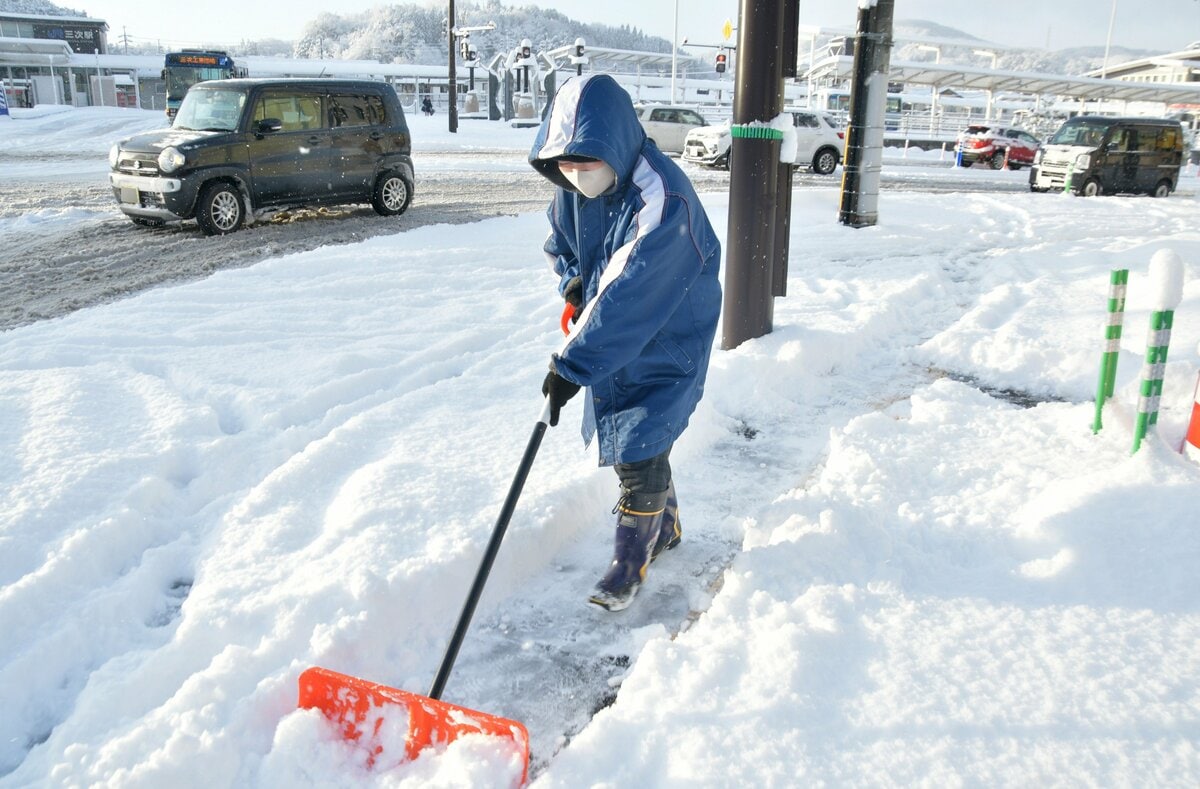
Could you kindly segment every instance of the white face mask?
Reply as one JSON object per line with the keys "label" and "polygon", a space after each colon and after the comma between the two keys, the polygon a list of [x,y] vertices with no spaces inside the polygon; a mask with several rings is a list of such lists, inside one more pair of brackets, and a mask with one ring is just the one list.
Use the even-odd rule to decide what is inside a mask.
{"label": "white face mask", "polygon": [[559,169],[564,178],[581,193],[588,198],[595,198],[607,191],[615,182],[615,172],[607,163],[598,168],[589,170],[569,169]]}

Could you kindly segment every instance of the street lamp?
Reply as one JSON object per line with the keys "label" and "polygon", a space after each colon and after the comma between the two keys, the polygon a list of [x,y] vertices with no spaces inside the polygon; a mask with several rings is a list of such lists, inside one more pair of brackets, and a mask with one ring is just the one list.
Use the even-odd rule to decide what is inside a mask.
{"label": "street lamp", "polygon": [[[988,50],[977,49],[972,50],[973,54],[983,57],[991,57],[991,70],[994,72],[997,66],[998,57],[997,53]],[[985,121],[990,121],[993,107],[994,91],[990,86],[987,90],[987,105],[985,115]]]}
{"label": "street lamp", "polygon": [[[930,119],[930,132],[934,133],[937,122],[937,109],[939,86],[936,80],[931,86]],[[939,46],[919,44],[915,47],[922,51],[931,51],[935,53],[935,65],[940,63],[941,48]]]}
{"label": "street lamp", "polygon": [[672,42],[672,62],[671,85],[671,95],[670,104],[676,103],[676,84],[677,62],[678,36],[678,24],[679,0],[675,0],[674,24]]}
{"label": "street lamp", "polygon": [[1105,79],[1107,75],[1107,65],[1111,43],[1114,24],[1116,13],[1117,1],[1113,0],[1109,26],[1106,40],[1106,44],[1103,62],[1101,72],[1101,79]]}

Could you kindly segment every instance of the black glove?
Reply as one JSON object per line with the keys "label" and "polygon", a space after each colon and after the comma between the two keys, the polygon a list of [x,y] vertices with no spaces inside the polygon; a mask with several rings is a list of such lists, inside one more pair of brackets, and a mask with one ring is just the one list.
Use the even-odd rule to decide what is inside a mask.
{"label": "black glove", "polygon": [[556,426],[559,420],[560,408],[580,390],[581,386],[562,377],[551,369],[544,380],[542,388],[542,394],[550,400],[550,426]]}
{"label": "black glove", "polygon": [[577,276],[569,280],[562,293],[564,301],[572,305],[578,311],[582,304],[583,288],[581,277]]}

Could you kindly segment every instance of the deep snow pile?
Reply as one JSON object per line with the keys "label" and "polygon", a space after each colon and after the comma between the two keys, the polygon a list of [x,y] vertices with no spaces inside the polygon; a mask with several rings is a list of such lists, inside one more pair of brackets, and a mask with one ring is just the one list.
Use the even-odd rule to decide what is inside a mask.
{"label": "deep snow pile", "polygon": [[[534,738],[538,785],[1079,784],[1194,785],[1200,778],[1200,573],[1200,467],[1179,455],[1200,367],[1200,243],[1193,180],[1168,199],[894,192],[881,195],[879,227],[856,231],[837,225],[835,188],[796,190],[788,299],[776,300],[774,334],[715,355],[706,398],[674,455],[685,543],[656,562],[643,595],[625,615],[593,611],[583,600],[608,559],[614,480],[577,441],[578,398],[541,450],[447,698],[502,715],[520,711]],[[533,214],[452,228],[432,227],[284,257],[0,334],[0,749],[0,786],[505,786],[519,772],[501,743],[471,738],[409,764],[369,771],[316,714],[295,711],[296,675],[314,663],[424,693],[531,425],[560,304],[539,256],[545,218]],[[1161,249],[1178,253],[1186,271],[1156,433],[1131,457],[1131,431],[1153,291],[1146,269]],[[590,629],[617,633],[603,649],[631,659],[615,699],[580,732],[554,730],[557,712],[537,706],[572,678],[556,669]],[[1110,268],[1132,269],[1116,392],[1100,435],[1090,431]],[[716,586],[705,575],[725,544],[741,548]],[[727,197],[713,193],[705,204],[723,232]],[[682,597],[681,615],[655,616]],[[506,663],[483,646],[503,644]]]}

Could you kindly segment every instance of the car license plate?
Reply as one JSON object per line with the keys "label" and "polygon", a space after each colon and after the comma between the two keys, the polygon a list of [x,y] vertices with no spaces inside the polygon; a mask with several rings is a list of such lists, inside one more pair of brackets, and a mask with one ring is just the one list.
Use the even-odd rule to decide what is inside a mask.
{"label": "car license plate", "polygon": [[138,190],[133,188],[123,187],[120,190],[120,202],[124,203],[135,204],[139,203],[138,196]]}

